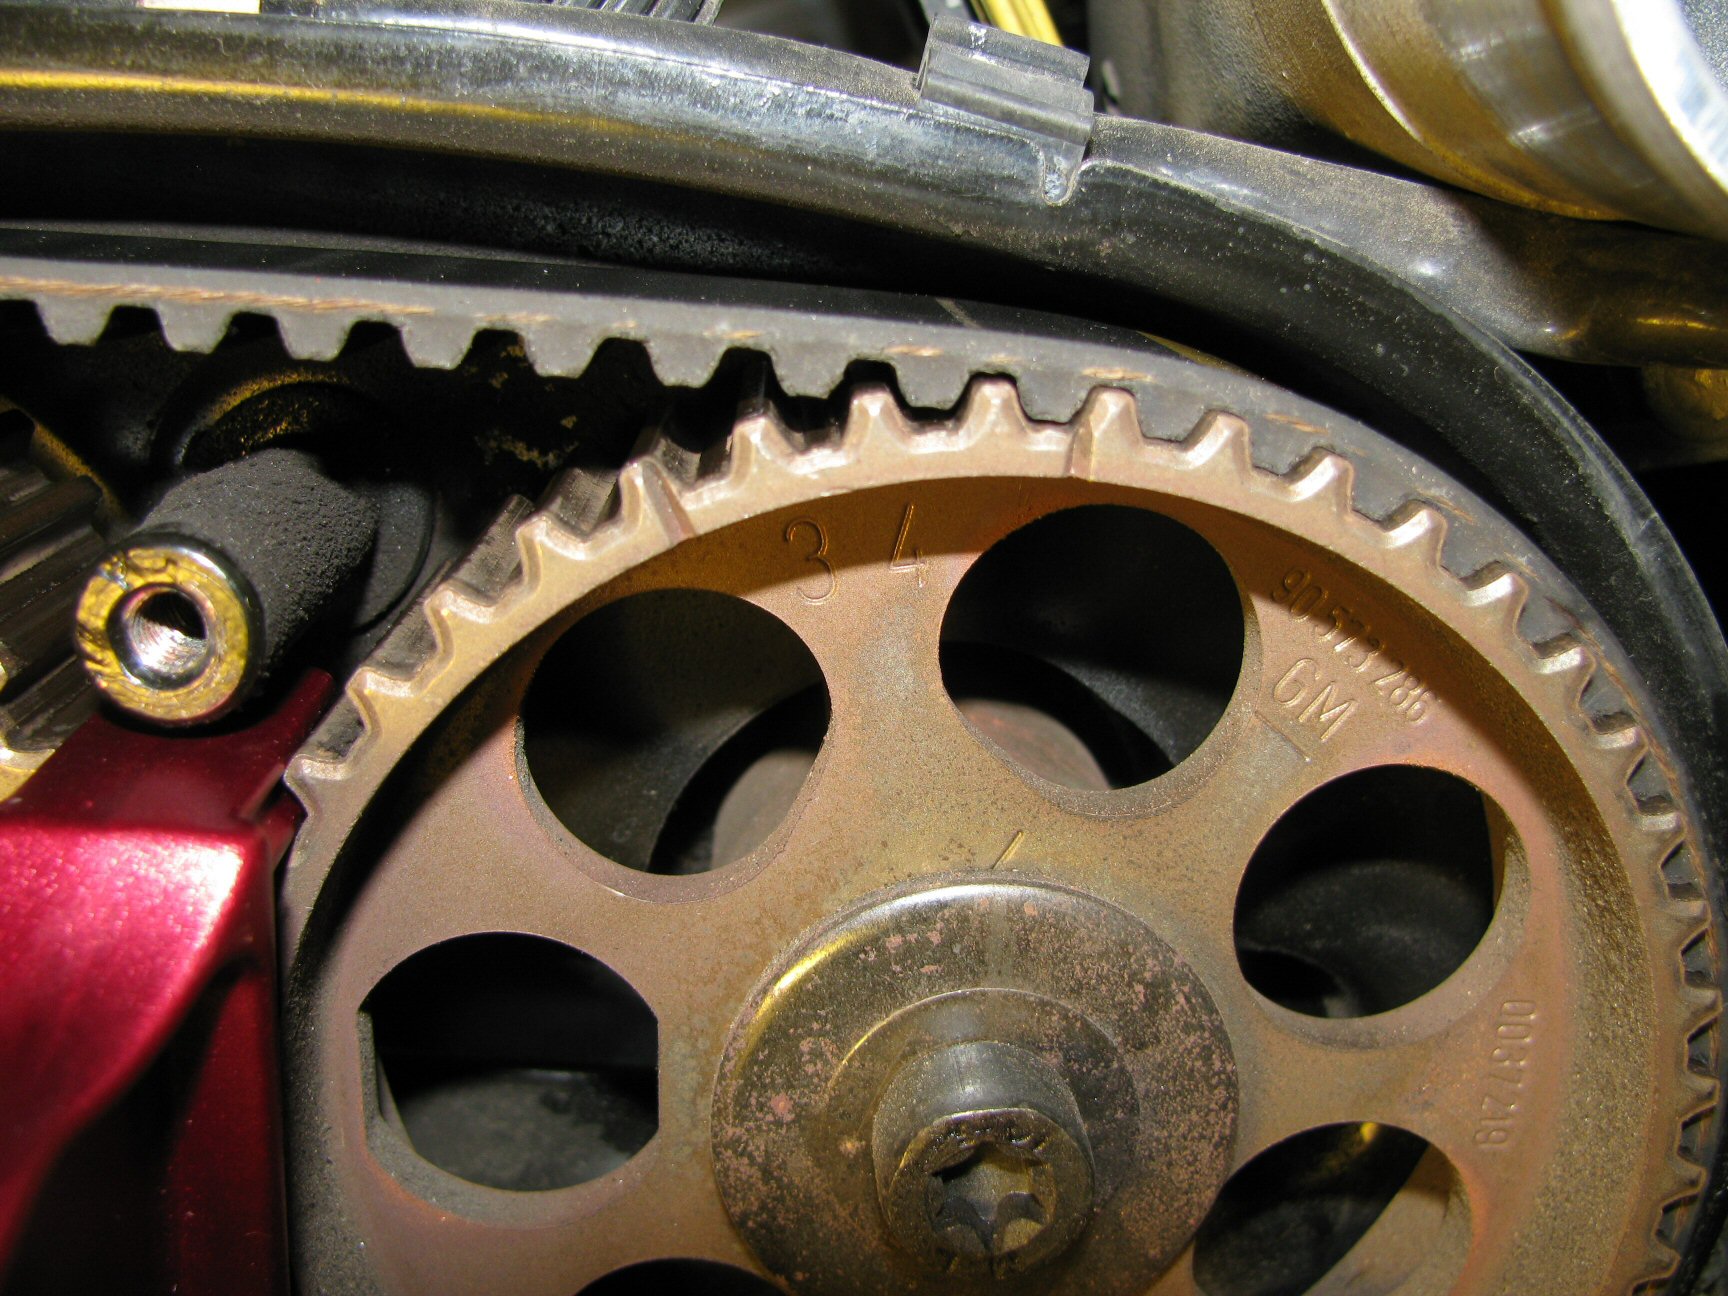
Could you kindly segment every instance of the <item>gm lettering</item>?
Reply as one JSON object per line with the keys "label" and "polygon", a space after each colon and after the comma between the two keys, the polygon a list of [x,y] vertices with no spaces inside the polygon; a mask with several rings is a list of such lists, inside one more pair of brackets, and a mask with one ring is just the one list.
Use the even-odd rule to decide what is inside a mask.
{"label": "gm lettering", "polygon": [[1332,737],[1355,710],[1358,696],[1376,697],[1409,724],[1420,724],[1427,718],[1433,696],[1424,682],[1388,649],[1371,624],[1346,603],[1336,598],[1304,568],[1291,568],[1271,594],[1274,603],[1284,607],[1297,622],[1313,630],[1314,655],[1301,657],[1273,686],[1273,698],[1301,724],[1318,730],[1321,742]]}

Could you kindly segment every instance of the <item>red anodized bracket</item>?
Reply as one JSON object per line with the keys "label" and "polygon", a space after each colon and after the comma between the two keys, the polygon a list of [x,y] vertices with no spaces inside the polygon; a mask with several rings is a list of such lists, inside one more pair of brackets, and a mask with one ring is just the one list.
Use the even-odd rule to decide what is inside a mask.
{"label": "red anodized bracket", "polygon": [[160,1282],[179,1293],[281,1292],[286,1286],[275,1004],[274,871],[298,824],[299,808],[281,787],[284,764],[320,716],[331,689],[327,676],[305,678],[271,713],[242,728],[192,735],[144,731],[102,715],[87,721],[0,811],[0,1276],[15,1251],[39,1192],[70,1143],[135,1085],[196,1009],[210,1016],[180,1088],[153,1202],[166,1237]]}

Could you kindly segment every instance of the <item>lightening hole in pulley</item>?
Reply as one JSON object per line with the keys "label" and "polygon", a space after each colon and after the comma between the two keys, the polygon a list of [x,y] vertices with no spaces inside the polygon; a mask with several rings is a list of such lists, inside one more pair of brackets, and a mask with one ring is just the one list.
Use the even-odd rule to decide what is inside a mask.
{"label": "lightening hole in pulley", "polygon": [[744,599],[709,591],[672,588],[626,596],[583,617],[545,654],[523,703],[522,734],[524,767],[547,808],[566,828],[599,853],[629,868],[660,874],[698,874],[732,863],[760,847],[785,819],[814,764],[829,722],[829,697],[818,665],[800,638],[779,619]]}
{"label": "lightening hole in pulley", "polygon": [[457,938],[418,952],[386,975],[362,1005],[362,1041],[369,1041],[376,1063],[378,1118],[393,1126],[425,1161],[468,1182],[513,1191],[543,1191],[587,1182],[615,1171],[646,1145],[657,1129],[657,1022],[651,1009],[625,980],[593,957],[549,939],[508,933],[487,933]]}
{"label": "lightening hole in pulley", "polygon": [[1348,774],[1310,793],[1280,818],[1253,853],[1237,896],[1235,945],[1242,973],[1255,990],[1281,1006],[1313,1017],[1354,1018],[1395,1009],[1436,988],[1464,964],[1487,931],[1497,905],[1500,855],[1511,832],[1474,786],[1443,771],[1413,766],[1383,766]]}
{"label": "lightening hole in pulley", "polygon": [[1225,562],[1206,540],[1173,518],[1145,509],[1118,505],[1086,505],[1041,517],[1002,539],[976,561],[954,593],[940,633],[944,687],[971,729],[989,749],[1024,772],[1070,788],[1098,791],[1134,786],[1165,773],[1193,753],[1218,724],[1241,673],[1244,627],[1240,592]]}
{"label": "lightening hole in pulley", "polygon": [[[1227,1182],[1195,1238],[1194,1279],[1203,1296],[1299,1296],[1327,1278],[1327,1290],[1393,1290],[1424,1264],[1443,1230],[1456,1190],[1456,1177],[1449,1164],[1420,1137],[1385,1124],[1345,1123],[1308,1129],[1261,1152]],[[1417,1245],[1400,1245],[1391,1256],[1355,1251],[1381,1219]]]}

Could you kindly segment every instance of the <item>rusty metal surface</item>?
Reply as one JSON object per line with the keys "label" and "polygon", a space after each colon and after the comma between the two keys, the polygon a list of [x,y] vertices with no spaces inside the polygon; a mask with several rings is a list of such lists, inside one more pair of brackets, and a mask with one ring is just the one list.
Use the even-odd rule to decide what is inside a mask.
{"label": "rusty metal surface", "polygon": [[[925,896],[961,872],[1017,888],[1057,887],[1132,917],[1205,987],[1234,1061],[1237,1115],[1227,1142],[1232,1173],[1290,1136],[1347,1121],[1406,1131],[1429,1145],[1417,1170],[1334,1272],[1416,1291],[1624,1293],[1667,1272],[1707,1151],[1718,998],[1701,976],[1716,955],[1693,864],[1695,828],[1671,796],[1612,651],[1543,617],[1541,578],[1486,554],[1466,579],[1440,561],[1454,517],[1414,499],[1376,519],[1357,511],[1356,479],[1375,465],[1327,451],[1323,429],[1279,475],[1254,465],[1249,421],[1223,410],[1168,425],[1170,406],[1102,390],[1066,425],[1027,423],[1008,383],[980,381],[953,422],[913,427],[884,391],[861,390],[836,435],[798,435],[758,413],[699,461],[668,446],[626,469],[606,509],[592,481],[577,478],[536,512],[518,508],[427,603],[415,653],[385,652],[296,762],[291,782],[311,813],[285,880],[295,941],[290,1017],[302,1277],[309,1290],[490,1291],[569,1292],[619,1267],[665,1255],[759,1268],[716,1180],[729,1041],[773,971],[838,914],[886,887]],[[793,631],[819,662],[832,713],[826,735],[782,820],[738,861],[689,876],[652,875],[605,858],[550,815],[522,755],[521,709],[538,664],[569,627],[636,594],[696,588],[747,600]],[[1169,773],[1115,790],[1053,782],[1020,762],[1018,739],[988,742],[947,698],[939,660],[945,609],[977,559],[1034,519],[1092,503],[1155,511],[1194,531],[1226,562],[1243,606],[1241,666],[1216,724]],[[554,1191],[513,1194],[467,1182],[425,1161],[388,1113],[361,1013],[376,983],[420,949],[486,931],[533,933],[591,954],[632,985],[659,1023],[658,1130],[643,1149],[608,1176]],[[1443,769],[1484,793],[1494,828],[1494,916],[1467,960],[1433,989],[1390,1011],[1330,1020],[1278,1006],[1247,984],[1234,947],[1233,908],[1254,847],[1298,801],[1345,774],[1388,765]],[[1177,1250],[1152,1291],[1195,1291],[1192,1245]],[[794,1173],[776,1186],[788,1211],[809,1190]],[[822,1281],[797,1270],[778,1274],[793,1290]]]}

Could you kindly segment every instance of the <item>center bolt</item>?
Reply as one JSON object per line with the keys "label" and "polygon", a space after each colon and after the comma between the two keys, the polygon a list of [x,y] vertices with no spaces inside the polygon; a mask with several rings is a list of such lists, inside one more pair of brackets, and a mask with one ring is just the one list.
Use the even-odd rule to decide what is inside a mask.
{"label": "center bolt", "polygon": [[1085,1229],[1092,1215],[1094,1178],[1091,1149],[1072,1091],[1057,1071],[1029,1051],[1010,1044],[982,1040],[946,1046],[903,1065],[880,1097],[872,1123],[872,1151],[879,1202],[887,1228],[896,1243],[934,1270],[1006,1277],[1048,1261],[1069,1247]]}

